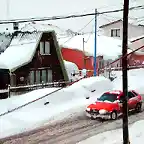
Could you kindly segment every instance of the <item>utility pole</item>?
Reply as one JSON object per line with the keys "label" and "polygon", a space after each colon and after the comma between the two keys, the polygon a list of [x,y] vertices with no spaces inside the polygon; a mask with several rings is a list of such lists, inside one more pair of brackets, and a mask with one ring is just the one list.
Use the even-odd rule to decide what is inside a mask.
{"label": "utility pole", "polygon": [[123,87],[124,98],[122,107],[123,111],[123,144],[127,144],[131,143],[129,142],[129,138],[128,121],[128,106],[127,102],[128,94],[128,85],[127,68],[127,53],[128,37],[128,21],[129,5],[129,0],[124,0],[124,4],[123,19],[123,34],[122,55],[123,56],[122,61],[122,72],[123,76],[122,74],[123,83],[122,81]]}
{"label": "utility pole", "polygon": [[97,74],[97,57],[96,59],[97,55],[97,9],[95,9],[95,32],[94,45],[94,76],[98,75]]}
{"label": "utility pole", "polygon": [[85,52],[85,44],[84,46],[85,42],[84,37],[83,39],[83,69],[86,69],[86,65]]}

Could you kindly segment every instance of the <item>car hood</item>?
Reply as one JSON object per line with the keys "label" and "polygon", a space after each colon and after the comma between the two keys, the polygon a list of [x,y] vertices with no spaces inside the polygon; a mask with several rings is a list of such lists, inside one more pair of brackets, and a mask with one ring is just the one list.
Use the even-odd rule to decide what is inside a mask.
{"label": "car hood", "polygon": [[104,109],[108,111],[112,111],[113,109],[117,109],[118,107],[118,103],[104,102],[99,102],[99,101],[95,103],[88,106],[88,108],[98,110]]}

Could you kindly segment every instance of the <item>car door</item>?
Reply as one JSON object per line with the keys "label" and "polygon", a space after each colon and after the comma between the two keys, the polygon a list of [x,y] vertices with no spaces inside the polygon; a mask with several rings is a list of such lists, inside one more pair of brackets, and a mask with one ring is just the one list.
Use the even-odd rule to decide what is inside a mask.
{"label": "car door", "polygon": [[134,109],[135,108],[137,103],[136,97],[130,90],[128,93],[128,106],[129,110]]}

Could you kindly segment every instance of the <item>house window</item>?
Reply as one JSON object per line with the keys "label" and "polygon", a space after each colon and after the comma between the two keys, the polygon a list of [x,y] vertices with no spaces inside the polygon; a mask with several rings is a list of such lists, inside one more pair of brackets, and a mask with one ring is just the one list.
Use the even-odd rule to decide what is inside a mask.
{"label": "house window", "polygon": [[47,81],[47,71],[45,69],[41,71],[41,82],[42,82],[46,83]]}
{"label": "house window", "polygon": [[53,78],[52,74],[52,70],[48,69],[40,69],[42,70],[38,69],[40,70],[30,71],[29,80],[29,81],[31,85],[34,84],[39,84],[43,82],[43,83],[52,82],[52,78]]}
{"label": "house window", "polygon": [[41,80],[40,79],[40,70],[37,70],[36,73],[36,84],[40,84]]}
{"label": "house window", "polygon": [[47,73],[48,75],[48,82],[52,82],[52,70],[48,69]]}
{"label": "house window", "polygon": [[111,37],[120,37],[120,29],[111,29]]}
{"label": "house window", "polygon": [[44,42],[40,42],[40,54],[42,54],[43,56],[44,52]]}
{"label": "house window", "polygon": [[34,84],[35,82],[35,75],[34,71],[31,71],[30,74],[30,84]]}
{"label": "house window", "polygon": [[50,54],[50,44],[47,40],[47,42],[45,42],[45,54]]}
{"label": "house window", "polygon": [[47,40],[46,42],[40,42],[40,54],[43,55],[49,55],[50,53],[50,44]]}

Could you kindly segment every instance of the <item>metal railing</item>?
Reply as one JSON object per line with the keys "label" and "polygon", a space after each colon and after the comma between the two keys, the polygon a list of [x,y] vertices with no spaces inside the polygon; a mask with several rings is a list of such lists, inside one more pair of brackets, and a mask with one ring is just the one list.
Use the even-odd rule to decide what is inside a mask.
{"label": "metal railing", "polygon": [[15,87],[8,85],[8,88],[6,89],[1,89],[0,92],[0,98],[2,98],[5,97],[3,98],[9,97],[10,97],[10,96],[12,92],[17,93],[21,92],[22,93],[26,93],[26,92],[42,88],[58,87],[62,87],[66,86],[71,82],[65,81],[61,81],[63,82],[56,82],[48,83],[34,84],[32,85],[18,86]]}

